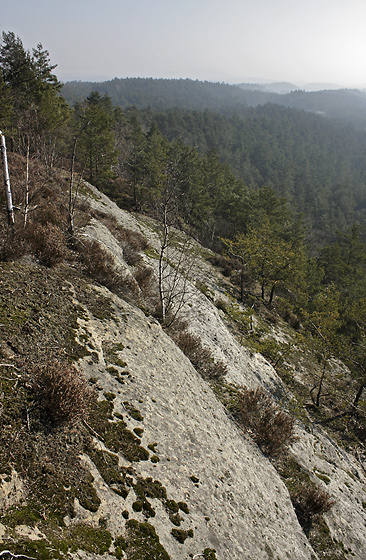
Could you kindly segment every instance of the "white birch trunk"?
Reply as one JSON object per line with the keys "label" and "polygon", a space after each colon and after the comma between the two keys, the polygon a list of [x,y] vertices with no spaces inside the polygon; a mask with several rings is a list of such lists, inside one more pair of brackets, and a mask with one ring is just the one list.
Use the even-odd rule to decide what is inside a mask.
{"label": "white birch trunk", "polygon": [[0,130],[0,137],[1,149],[3,168],[4,180],[6,196],[8,217],[8,221],[9,225],[14,225],[14,210],[12,201],[12,197],[10,185],[10,181],[8,168],[6,146],[5,137]]}

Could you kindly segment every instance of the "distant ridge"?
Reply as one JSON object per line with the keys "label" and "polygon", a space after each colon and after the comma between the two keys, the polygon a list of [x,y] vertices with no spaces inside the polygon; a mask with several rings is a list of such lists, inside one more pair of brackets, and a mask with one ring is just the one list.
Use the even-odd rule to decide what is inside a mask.
{"label": "distant ridge", "polygon": [[62,94],[71,106],[85,99],[93,91],[109,96],[114,104],[123,108],[134,106],[140,109],[164,110],[175,108],[198,111],[210,110],[224,114],[230,112],[271,103],[318,114],[352,124],[361,129],[366,130],[366,92],[359,89],[338,89],[318,90],[321,84],[308,84],[307,89],[311,86],[313,90],[309,91],[287,82],[277,82],[270,84],[242,84],[234,85],[187,79],[115,78],[105,82],[67,82],[63,87]]}
{"label": "distant ridge", "polygon": [[260,91],[273,93],[280,94],[285,94],[301,89],[303,89],[294,84],[287,82],[275,82],[273,83],[242,83],[238,85],[241,89],[255,91]]}

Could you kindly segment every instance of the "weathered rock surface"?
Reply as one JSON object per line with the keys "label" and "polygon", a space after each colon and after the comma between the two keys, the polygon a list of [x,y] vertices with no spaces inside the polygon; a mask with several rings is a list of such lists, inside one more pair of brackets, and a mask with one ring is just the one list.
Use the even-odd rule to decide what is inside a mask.
{"label": "weathered rock surface", "polygon": [[[185,559],[190,554],[197,554],[206,548],[216,548],[217,558],[245,559],[256,558],[310,558],[314,555],[299,525],[286,489],[273,467],[253,443],[240,432],[228,417],[206,382],[199,377],[188,360],[154,320],[147,318],[139,311],[116,299],[115,303],[126,320],[122,321],[118,331],[94,321],[93,328],[88,325],[95,344],[101,341],[125,345],[119,354],[133,377],[122,387],[102,368],[83,366],[84,373],[94,377],[98,374],[98,384],[106,391],[118,395],[114,401],[115,411],[124,413],[123,400],[131,403],[143,414],[143,422],[130,420],[130,428],[143,427],[142,443],[144,447],[155,442],[159,463],[146,461],[135,464],[135,468],[141,475],[159,480],[166,488],[169,496],[177,502],[182,501],[187,503],[190,513],[185,516],[181,528],[185,530],[193,529],[194,536],[181,545],[172,537],[169,519],[162,509],[150,522],[154,525],[162,543],[172,558]],[[131,506],[132,496],[124,503],[106,487],[94,471],[98,493],[102,498],[102,505],[95,516],[110,514],[110,524],[117,534],[124,522],[122,511]],[[134,514],[135,518],[143,520],[142,514]],[[87,519],[93,518],[88,511]]]}

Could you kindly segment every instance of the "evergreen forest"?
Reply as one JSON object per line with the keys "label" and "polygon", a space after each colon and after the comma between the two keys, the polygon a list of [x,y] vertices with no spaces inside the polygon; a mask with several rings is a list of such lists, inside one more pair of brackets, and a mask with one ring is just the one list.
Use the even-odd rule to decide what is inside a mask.
{"label": "evergreen forest", "polygon": [[[362,94],[342,92],[332,95],[332,99],[350,100],[348,116],[329,104],[329,114],[317,114],[313,107],[284,107],[284,97],[262,93],[260,103],[253,100],[258,94],[223,84],[158,80],[130,80],[130,95],[123,94],[121,81],[113,80],[115,87],[113,95],[89,84],[62,85],[57,78],[47,50],[40,44],[28,52],[14,32],[3,33],[0,49],[0,129],[6,139],[8,151],[25,164],[24,181],[13,191],[14,221],[8,220],[3,188],[1,194],[0,258],[6,261],[27,248],[27,236],[38,226],[46,227],[50,224],[73,244],[76,228],[74,218],[77,207],[77,178],[83,177],[104,192],[122,208],[161,219],[162,213],[169,222],[218,254],[217,261],[225,271],[230,269],[237,282],[237,300],[250,305],[258,301],[287,319],[317,346],[319,355],[326,361],[331,356],[342,359],[360,384],[353,404],[356,408],[366,384],[366,155],[365,100]],[[53,208],[50,180],[55,169],[61,170],[70,181],[69,208]],[[38,211],[39,198],[50,200],[50,212]],[[306,94],[289,94],[293,104]],[[355,126],[357,110],[360,118]],[[324,103],[326,96],[318,94]]]}

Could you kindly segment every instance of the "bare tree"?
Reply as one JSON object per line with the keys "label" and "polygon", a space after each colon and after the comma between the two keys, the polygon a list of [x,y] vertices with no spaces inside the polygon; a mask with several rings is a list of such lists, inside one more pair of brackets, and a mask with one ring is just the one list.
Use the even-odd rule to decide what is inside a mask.
{"label": "bare tree", "polygon": [[158,270],[158,284],[161,319],[168,327],[173,323],[189,296],[189,280],[196,255],[192,238],[186,233],[177,229],[178,221],[177,186],[174,182],[168,180],[159,201],[157,203],[157,216],[159,223],[159,234],[160,244]]}

